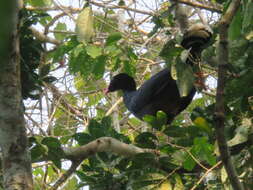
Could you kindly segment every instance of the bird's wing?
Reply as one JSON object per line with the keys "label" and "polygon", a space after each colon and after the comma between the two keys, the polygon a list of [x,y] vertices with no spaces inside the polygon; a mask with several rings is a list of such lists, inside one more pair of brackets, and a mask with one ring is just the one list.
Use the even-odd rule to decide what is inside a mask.
{"label": "bird's wing", "polygon": [[134,97],[132,97],[131,104],[131,108],[134,112],[138,112],[139,109],[140,111],[143,107],[152,102],[153,99],[159,98],[159,95],[163,92],[165,88],[167,88],[171,89],[171,91],[177,90],[177,88],[175,80],[173,80],[170,74],[170,70],[167,68],[164,69],[153,76],[148,80],[144,82],[144,83],[137,91]]}

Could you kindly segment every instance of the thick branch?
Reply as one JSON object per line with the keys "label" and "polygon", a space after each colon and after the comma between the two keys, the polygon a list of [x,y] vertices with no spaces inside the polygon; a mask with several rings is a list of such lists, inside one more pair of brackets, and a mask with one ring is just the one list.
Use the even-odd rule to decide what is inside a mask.
{"label": "thick branch", "polygon": [[61,42],[57,40],[47,36],[35,29],[36,28],[30,27],[30,31],[31,30],[33,34],[36,38],[37,39],[43,42],[46,42],[51,43],[56,45],[60,45]]}
{"label": "thick branch", "polygon": [[138,153],[142,153],[147,152],[157,153],[157,151],[155,150],[148,149],[144,149],[134,146],[135,145],[126,144],[115,139],[110,137],[101,137],[91,142],[86,145],[80,147],[74,148],[65,148],[64,151],[66,155],[66,158],[71,160],[82,159],[82,160],[99,152],[112,152],[116,154],[129,157],[134,155]]}
{"label": "thick branch", "polygon": [[222,17],[219,28],[220,36],[220,40],[218,50],[219,53],[218,56],[219,63],[218,68],[218,82],[216,98],[216,109],[215,113],[216,119],[216,132],[219,149],[221,156],[222,161],[224,165],[230,181],[232,186],[236,190],[244,190],[244,189],[238,178],[237,172],[231,159],[227,143],[226,141],[224,128],[225,126],[224,122],[225,122],[224,96],[224,91],[228,61],[228,29],[231,22],[240,4],[240,0],[233,0],[230,5],[223,17]]}
{"label": "thick branch", "polygon": [[187,0],[172,0],[175,1],[179,3],[185,4],[191,6],[195,8],[199,8],[211,11],[212,12],[222,13],[222,6],[218,4],[209,5],[203,4],[197,1]]}

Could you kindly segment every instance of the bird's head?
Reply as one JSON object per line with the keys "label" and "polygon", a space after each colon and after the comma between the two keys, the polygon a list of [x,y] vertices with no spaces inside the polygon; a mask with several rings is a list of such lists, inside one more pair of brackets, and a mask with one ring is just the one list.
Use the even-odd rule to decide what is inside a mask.
{"label": "bird's head", "polygon": [[133,91],[136,90],[136,84],[133,78],[127,74],[125,73],[122,73],[115,75],[112,79],[107,89],[105,89],[105,93],[113,92],[119,90]]}

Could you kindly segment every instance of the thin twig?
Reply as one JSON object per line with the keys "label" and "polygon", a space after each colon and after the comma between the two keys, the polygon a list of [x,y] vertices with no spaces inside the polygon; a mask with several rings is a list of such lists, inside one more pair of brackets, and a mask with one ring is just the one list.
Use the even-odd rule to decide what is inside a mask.
{"label": "thin twig", "polygon": [[123,100],[123,98],[122,97],[118,99],[110,109],[106,112],[105,116],[109,116],[114,110]]}
{"label": "thin twig", "polygon": [[218,167],[222,164],[222,161],[217,162],[213,167],[212,167],[206,171],[204,175],[202,175],[202,176],[198,181],[191,189],[191,190],[195,190],[197,187],[204,179],[211,171]]}
{"label": "thin twig", "polygon": [[67,181],[76,170],[78,167],[82,162],[82,160],[78,160],[76,161],[72,161],[72,164],[70,168],[68,169],[70,170],[65,171],[67,172],[61,175],[61,176],[56,182],[50,189],[51,190],[57,190],[61,185]]}
{"label": "thin twig", "polygon": [[198,159],[196,158],[195,157],[189,150],[182,146],[181,146],[168,142],[168,144],[177,148],[182,149],[189,154],[192,159],[202,168],[207,171],[209,169],[207,168],[202,164],[201,165],[200,161],[196,160]]}

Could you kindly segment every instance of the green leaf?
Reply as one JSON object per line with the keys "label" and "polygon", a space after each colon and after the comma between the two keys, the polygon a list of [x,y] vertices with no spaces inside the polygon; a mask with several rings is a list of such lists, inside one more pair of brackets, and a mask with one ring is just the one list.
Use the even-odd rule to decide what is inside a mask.
{"label": "green leaf", "polygon": [[29,4],[35,7],[43,7],[47,5],[46,2],[46,0],[39,0],[33,1],[35,0],[29,0],[29,2],[28,0]]}
{"label": "green leaf", "polygon": [[62,150],[60,141],[56,138],[50,137],[46,137],[42,140],[42,144],[46,145],[47,146],[49,150],[48,151],[48,157],[55,165],[57,167],[60,169],[61,169],[61,158],[65,157],[63,156],[65,155],[63,150]]}
{"label": "green leaf", "polygon": [[42,141],[41,143],[49,147],[50,148],[57,148],[61,147],[61,143],[60,142],[57,138],[49,137],[45,137]]}
{"label": "green leaf", "polygon": [[159,150],[163,153],[168,154],[170,154],[176,151],[178,149],[170,145],[164,145],[160,147],[159,146]]}
{"label": "green leaf", "polygon": [[31,152],[31,156],[32,160],[35,160],[39,158],[44,155],[47,151],[45,147],[44,148],[41,144],[37,144],[29,151]]}
{"label": "green leaf", "polygon": [[207,138],[205,137],[197,137],[195,138],[194,139],[194,144],[191,150],[191,151],[194,156],[198,156],[197,159],[201,161],[207,161],[210,165],[214,165],[216,161],[216,159],[214,155],[213,156],[214,150],[214,146],[209,143]]}
{"label": "green leaf", "polygon": [[63,61],[64,59],[64,55],[69,53],[69,51],[70,51],[77,47],[79,43],[76,38],[75,36],[73,37],[71,37],[71,39],[69,41],[64,43],[60,46],[54,51],[51,54],[51,55],[53,58],[53,63]]}
{"label": "green leaf", "polygon": [[[56,31],[66,31],[67,27],[65,23],[58,22],[55,28]],[[54,35],[56,39],[61,41],[67,36],[64,34],[55,32]]]}
{"label": "green leaf", "polygon": [[247,0],[246,7],[244,11],[243,21],[242,25],[243,29],[243,32],[250,32],[248,31],[252,30],[253,22],[252,24],[253,16],[253,4],[252,0]]}
{"label": "green leaf", "polygon": [[[58,157],[54,157],[53,156],[52,161],[57,168],[61,169],[62,163],[60,159],[58,159],[57,158]],[[55,156],[55,154],[53,155]],[[55,158],[57,159],[55,159],[53,158]]]}
{"label": "green leaf", "polygon": [[66,130],[66,126],[62,125],[63,124],[56,123],[54,126],[53,130],[53,134],[56,136],[61,136],[70,134],[69,133],[69,129],[67,128]]}
{"label": "green leaf", "polygon": [[152,166],[153,165],[151,164],[156,162],[156,158],[154,154],[148,153],[141,153],[137,154],[132,158],[133,162],[131,168],[132,169],[143,169],[143,168],[148,166]]}
{"label": "green leaf", "polygon": [[94,45],[87,45],[85,48],[87,52],[87,54],[91,56],[91,57],[95,59],[96,58],[101,55],[102,55],[102,48],[99,47]]}
{"label": "green leaf", "polygon": [[189,154],[187,154],[184,163],[183,161],[183,166],[186,170],[190,171],[195,167],[196,163],[193,159]]}
{"label": "green leaf", "polygon": [[77,73],[81,74],[81,76],[85,79],[87,79],[88,75],[89,77],[93,69],[94,58],[93,60],[86,52],[83,45],[81,44],[79,45],[71,51],[70,56],[69,64],[70,70],[73,73]]}
{"label": "green leaf", "polygon": [[173,170],[177,168],[178,167],[174,162],[173,158],[172,158],[168,156],[162,156],[160,157],[159,158],[159,163],[162,167],[167,169],[169,170]]}
{"label": "green leaf", "polygon": [[185,189],[185,187],[180,176],[181,175],[176,174],[175,177],[176,185],[175,183],[174,190],[180,190]]}
{"label": "green leaf", "polygon": [[105,71],[105,67],[107,59],[107,57],[103,55],[101,56],[100,56],[95,60],[94,65],[93,71],[92,71],[96,78],[97,79],[99,79],[103,77]]}
{"label": "green leaf", "polygon": [[156,141],[158,140],[156,136],[151,133],[148,132],[144,132],[140,134],[135,138],[135,141],[138,145],[139,147],[144,148],[152,148],[152,149],[156,148]]}
{"label": "green leaf", "polygon": [[176,40],[169,40],[164,46],[160,53],[160,56],[164,58],[166,61],[166,63],[170,64],[174,62],[172,61],[174,57],[179,56],[184,49],[181,46],[177,45],[177,44]]}
{"label": "green leaf", "polygon": [[201,117],[197,117],[193,122],[196,126],[200,128],[209,133],[211,133],[211,127],[207,121],[206,122],[205,118]]}
{"label": "green leaf", "polygon": [[104,45],[109,46],[116,44],[122,37],[121,33],[119,32],[115,32],[117,33],[113,33],[108,36],[106,40],[106,44]]}
{"label": "green leaf", "polygon": [[239,38],[241,34],[242,24],[243,19],[242,15],[242,11],[240,7],[239,9],[236,13],[236,14],[233,18],[233,19],[229,28],[229,33],[228,31],[229,37],[230,40],[235,40]]}
{"label": "green leaf", "polygon": [[92,119],[89,124],[88,129],[90,134],[93,138],[97,138],[105,136],[105,133],[103,128],[100,123],[93,119]]}
{"label": "green leaf", "polygon": [[72,177],[72,178],[67,180],[66,184],[64,185],[64,189],[62,190],[68,190],[72,189],[72,190],[76,189],[77,186],[79,182],[78,181],[76,177]]}
{"label": "green leaf", "polygon": [[80,180],[88,183],[96,183],[97,181],[98,180],[94,177],[86,175],[85,173],[81,171],[77,171],[76,173]]}
{"label": "green leaf", "polygon": [[82,43],[90,42],[93,35],[94,35],[93,19],[93,13],[91,8],[89,7],[87,7],[82,10],[82,11],[78,16],[76,23],[76,27],[77,37],[79,38],[77,38],[79,42],[84,42]]}
{"label": "green leaf", "polygon": [[182,127],[170,125],[171,126],[166,127],[166,130],[165,128],[164,132],[167,136],[174,137],[184,137],[186,135],[187,131],[187,129]]}
{"label": "green leaf", "polygon": [[151,115],[145,115],[143,118],[143,120],[150,124],[151,125],[155,125],[156,123],[156,117]]}
{"label": "green leaf", "polygon": [[167,114],[162,111],[158,111],[156,115],[156,118],[159,126],[162,126],[167,124]]}
{"label": "green leaf", "polygon": [[111,117],[107,116],[106,116],[102,118],[101,123],[101,124],[103,127],[104,128],[108,130],[108,129],[112,128],[112,121]]}
{"label": "green leaf", "polygon": [[73,135],[74,139],[77,141],[80,146],[84,145],[94,140],[94,138],[92,138],[89,134],[85,133],[77,133]]}
{"label": "green leaf", "polygon": [[131,76],[135,76],[134,75],[136,71],[136,67],[132,64],[133,63],[128,60],[126,60],[123,62],[124,66],[124,71]]}
{"label": "green leaf", "polygon": [[181,97],[184,97],[188,95],[194,86],[194,80],[195,80],[192,68],[190,65],[185,63],[181,61],[177,61],[176,68],[176,73],[177,79],[176,81],[179,91]]}
{"label": "green leaf", "polygon": [[156,117],[152,115],[145,115],[143,118],[143,120],[149,124],[154,128],[160,130],[161,128],[161,126],[158,122]]}

